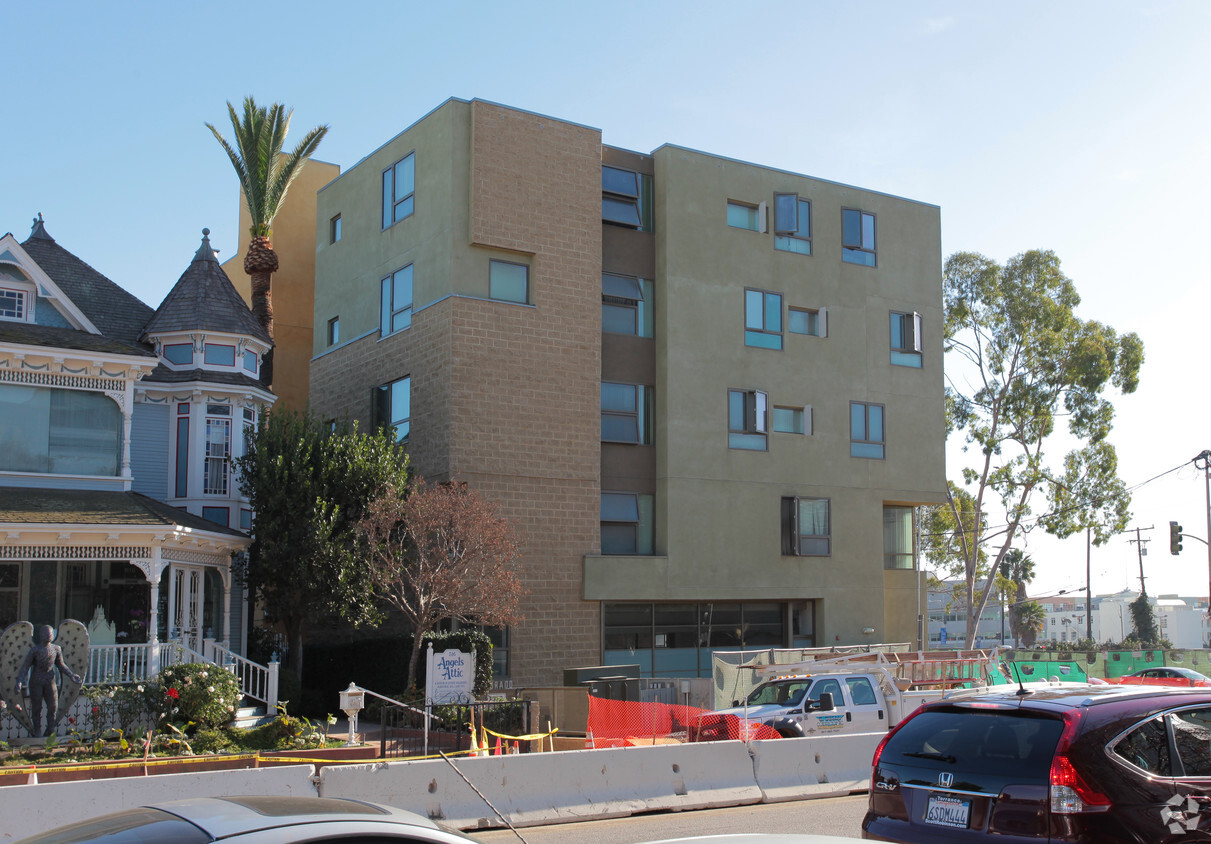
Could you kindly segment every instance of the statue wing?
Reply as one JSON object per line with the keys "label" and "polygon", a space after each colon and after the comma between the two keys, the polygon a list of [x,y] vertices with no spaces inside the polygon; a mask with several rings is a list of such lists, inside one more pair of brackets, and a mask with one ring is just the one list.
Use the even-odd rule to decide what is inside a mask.
{"label": "statue wing", "polygon": [[6,712],[11,715],[32,735],[33,726],[31,716],[24,708],[24,700],[16,695],[17,674],[26,656],[33,646],[33,625],[27,621],[19,621],[8,626],[0,636],[0,697],[7,702]]}
{"label": "statue wing", "polygon": [[[79,621],[68,618],[60,623],[55,643],[61,648],[64,663],[75,673],[85,680],[89,665],[90,643],[87,627]],[[80,691],[81,685],[64,674],[61,678],[61,687],[59,699],[59,712],[68,713]]]}

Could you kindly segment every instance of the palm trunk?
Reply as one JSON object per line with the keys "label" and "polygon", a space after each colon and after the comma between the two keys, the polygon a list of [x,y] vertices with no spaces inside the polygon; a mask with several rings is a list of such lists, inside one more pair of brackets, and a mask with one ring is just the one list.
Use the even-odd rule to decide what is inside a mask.
{"label": "palm trunk", "polygon": [[[274,335],[271,281],[272,273],[278,269],[279,261],[268,238],[264,236],[252,237],[244,263],[245,272],[250,276],[251,288],[251,310],[272,341]],[[267,387],[272,386],[273,366],[273,347],[263,357],[261,373],[261,381]]]}

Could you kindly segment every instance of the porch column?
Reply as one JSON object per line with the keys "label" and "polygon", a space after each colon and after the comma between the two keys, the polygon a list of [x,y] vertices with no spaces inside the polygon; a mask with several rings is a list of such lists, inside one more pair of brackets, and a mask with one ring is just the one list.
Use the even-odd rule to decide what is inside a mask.
{"label": "porch column", "polygon": [[220,571],[223,588],[223,597],[222,604],[224,616],[221,633],[219,637],[221,645],[231,651],[231,624],[233,616],[232,609],[233,592],[232,587],[232,576],[230,568]]}

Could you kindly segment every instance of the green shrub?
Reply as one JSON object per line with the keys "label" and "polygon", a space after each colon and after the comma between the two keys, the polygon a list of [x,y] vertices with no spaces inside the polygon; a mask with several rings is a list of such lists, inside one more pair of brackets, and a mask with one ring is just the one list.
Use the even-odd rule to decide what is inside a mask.
{"label": "green shrub", "polygon": [[195,753],[209,753],[221,751],[229,747],[232,742],[227,733],[222,730],[214,729],[198,729],[189,743]]}
{"label": "green shrub", "polygon": [[236,707],[242,695],[239,682],[233,674],[218,666],[202,663],[188,663],[162,668],[156,683],[148,689],[154,708],[154,714],[160,724],[183,722],[192,723],[196,729],[212,729],[231,722],[234,718]]}

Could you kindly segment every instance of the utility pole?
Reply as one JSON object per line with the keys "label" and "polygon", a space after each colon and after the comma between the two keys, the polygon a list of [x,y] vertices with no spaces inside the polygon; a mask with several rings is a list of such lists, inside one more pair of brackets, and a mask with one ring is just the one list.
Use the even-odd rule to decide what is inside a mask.
{"label": "utility pole", "polygon": [[[1204,450],[1193,459],[1196,467],[1204,469],[1206,491],[1207,509],[1208,545],[1209,590],[1211,590],[1211,450]],[[1208,614],[1211,615],[1211,591],[1209,592]]]}
{"label": "utility pole", "polygon": [[1151,540],[1141,539],[1140,535],[1141,531],[1149,531],[1154,529],[1154,525],[1147,528],[1142,528],[1138,527],[1128,530],[1134,530],[1136,533],[1136,539],[1127,541],[1137,545],[1137,554],[1139,562],[1141,595],[1145,594],[1145,582],[1143,564],[1142,558],[1145,553],[1144,545]]}
{"label": "utility pole", "polygon": [[1087,560],[1086,583],[1086,630],[1088,642],[1092,644],[1093,640],[1092,633],[1092,615],[1091,592],[1091,527],[1087,527]]}

